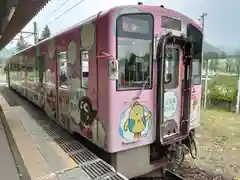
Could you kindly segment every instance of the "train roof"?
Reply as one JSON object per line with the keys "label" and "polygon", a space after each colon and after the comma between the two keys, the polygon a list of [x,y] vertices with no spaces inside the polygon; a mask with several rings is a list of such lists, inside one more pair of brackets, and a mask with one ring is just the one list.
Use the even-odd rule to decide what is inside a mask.
{"label": "train roof", "polygon": [[26,48],[18,52],[13,55],[14,56],[28,50],[37,46],[44,43],[45,42],[55,38],[63,34],[75,29],[79,27],[86,22],[87,22],[94,19],[98,14],[98,13],[90,17],[71,26],[66,29],[63,29],[65,30],[59,32],[52,36],[42,40],[43,41],[37,42],[37,43]]}
{"label": "train roof", "polygon": [[126,7],[136,7],[140,6],[144,9],[145,8],[162,8],[163,11],[173,12],[174,14],[178,14],[180,15],[189,21],[191,21],[197,28],[201,30],[201,27],[190,18],[187,16],[179,12],[169,9],[165,8],[161,5],[162,6],[144,5],[124,5],[120,6],[116,6],[109,9],[105,11],[101,11],[93,15],[88,18],[73,25],[67,28],[62,31],[59,32],[54,35],[39,42],[14,54],[7,60],[9,60],[14,56],[15,56],[33,48],[59,36],[68,32],[74,30],[78,28],[83,24],[89,21],[93,20],[97,17],[100,12],[102,16],[104,14],[105,14],[113,10]]}

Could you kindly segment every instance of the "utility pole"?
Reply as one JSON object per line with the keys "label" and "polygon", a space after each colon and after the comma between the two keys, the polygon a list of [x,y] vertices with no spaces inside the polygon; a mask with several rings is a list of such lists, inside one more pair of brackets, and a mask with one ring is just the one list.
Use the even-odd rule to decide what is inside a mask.
{"label": "utility pole", "polygon": [[[19,39],[17,38],[12,39],[17,41],[21,40],[21,36],[24,40],[25,39],[33,35],[34,37],[34,43],[35,45],[38,41],[38,33],[37,24],[35,21],[33,24],[33,32],[25,31],[21,31],[20,34],[20,38]],[[23,38],[23,34],[29,34],[27,36]]]}
{"label": "utility pole", "polygon": [[[208,59],[207,58],[205,63],[206,63],[205,69],[206,67],[206,76],[205,80],[204,95],[204,109],[206,108],[207,102],[207,96],[208,86],[207,88],[208,84],[208,65],[209,67],[208,63]],[[204,26],[205,16],[207,16],[207,13],[203,13],[200,17],[202,29],[203,35],[203,43],[204,41]],[[202,52],[202,62],[203,60],[203,50]]]}
{"label": "utility pole", "polygon": [[38,41],[38,34],[37,23],[35,22],[33,23],[34,29],[33,33],[34,37],[34,43],[35,45]]}
{"label": "utility pole", "polygon": [[237,89],[238,87],[237,96],[236,109],[236,114],[240,113],[239,112],[240,96],[240,76],[238,76],[238,84],[237,82],[238,86]]}
{"label": "utility pole", "polygon": [[240,66],[239,62],[240,64],[239,59],[240,55],[238,51],[236,54],[237,57],[236,61],[237,59],[237,71],[238,81],[237,85],[238,83],[237,89],[238,87],[237,91],[237,95],[236,110],[236,114],[240,113],[239,112],[240,98],[240,73],[239,70]]}

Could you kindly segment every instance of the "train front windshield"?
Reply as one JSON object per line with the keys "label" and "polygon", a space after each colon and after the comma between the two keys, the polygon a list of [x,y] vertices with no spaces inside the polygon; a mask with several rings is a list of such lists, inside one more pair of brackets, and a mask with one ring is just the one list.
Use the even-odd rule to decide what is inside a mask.
{"label": "train front windshield", "polygon": [[119,17],[117,21],[117,57],[119,61],[119,78],[117,86],[118,90],[125,89],[140,89],[144,86],[145,89],[148,89],[152,87],[152,75],[153,47],[152,49],[153,43],[153,19],[152,15],[148,14],[138,14],[134,15],[124,15]]}

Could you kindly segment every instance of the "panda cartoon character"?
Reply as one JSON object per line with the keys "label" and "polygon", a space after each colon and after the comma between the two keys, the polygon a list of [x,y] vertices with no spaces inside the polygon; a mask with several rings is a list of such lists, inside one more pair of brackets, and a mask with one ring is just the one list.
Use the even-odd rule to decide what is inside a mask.
{"label": "panda cartoon character", "polygon": [[97,111],[95,110],[93,110],[91,102],[89,98],[87,97],[83,97],[79,102],[80,120],[80,124],[79,124],[82,131],[84,135],[86,135],[88,137],[92,137],[92,131],[91,127],[93,122],[97,115]]}

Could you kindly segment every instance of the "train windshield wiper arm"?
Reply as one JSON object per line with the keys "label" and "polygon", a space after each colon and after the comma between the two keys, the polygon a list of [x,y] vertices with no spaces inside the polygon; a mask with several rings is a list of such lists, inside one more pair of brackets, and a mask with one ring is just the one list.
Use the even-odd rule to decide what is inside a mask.
{"label": "train windshield wiper arm", "polygon": [[137,96],[133,98],[133,100],[137,100],[141,98],[140,97],[143,91],[148,83],[151,76],[150,74],[145,81],[143,81],[145,82],[141,84],[143,84],[141,89]]}

